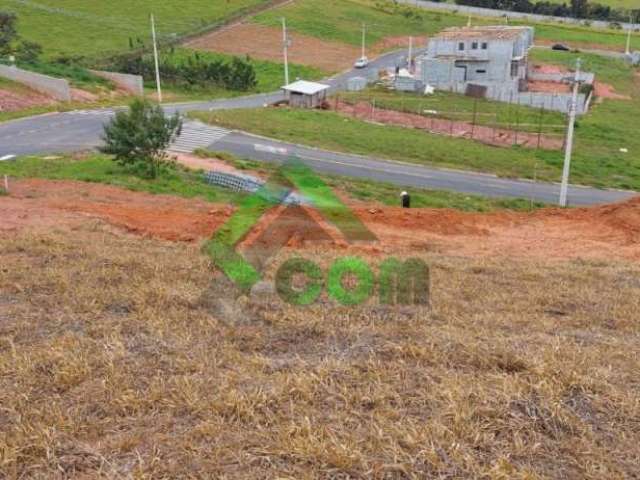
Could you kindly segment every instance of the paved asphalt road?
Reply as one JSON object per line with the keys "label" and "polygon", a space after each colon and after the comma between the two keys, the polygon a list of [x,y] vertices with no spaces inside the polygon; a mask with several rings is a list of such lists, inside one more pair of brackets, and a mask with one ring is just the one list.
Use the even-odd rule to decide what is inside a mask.
{"label": "paved asphalt road", "polygon": [[[213,150],[229,152],[242,157],[271,162],[277,162],[290,155],[295,155],[317,170],[325,173],[384,181],[407,187],[417,187],[446,190],[497,197],[522,197],[552,203],[557,201],[559,194],[559,185],[498,178],[494,176],[475,173],[433,168],[379,159],[325,151],[293,145],[234,131],[210,146]],[[77,151],[99,147],[103,124],[113,116],[113,109],[76,111],[46,115],[0,124],[0,158],[9,155],[22,155]],[[166,106],[167,112],[180,111],[249,108],[256,108],[282,99],[282,93],[268,94],[207,102]],[[570,202],[575,205],[588,205],[613,202],[632,197],[635,193],[591,188],[571,187],[569,194]],[[404,53],[395,52],[382,57],[373,62],[370,69],[392,67],[404,61]],[[348,72],[326,81],[335,90],[343,89],[345,80],[354,74]],[[364,76],[368,73],[366,69],[357,73]]]}

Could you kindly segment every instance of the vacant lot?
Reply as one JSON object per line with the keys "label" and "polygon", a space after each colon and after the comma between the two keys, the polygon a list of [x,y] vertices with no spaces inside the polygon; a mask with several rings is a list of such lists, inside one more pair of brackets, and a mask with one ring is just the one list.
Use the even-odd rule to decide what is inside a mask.
{"label": "vacant lot", "polygon": [[137,46],[140,41],[150,45],[149,13],[155,13],[159,35],[163,38],[194,32],[206,26],[220,22],[239,12],[267,3],[267,0],[244,0],[222,1],[197,0],[181,1],[172,0],[160,2],[149,0],[138,0],[134,1],[116,0],[105,2],[74,0],[42,0],[36,1],[0,0],[0,10],[8,10],[17,13],[19,17],[19,31],[27,39],[38,42],[43,45],[47,56],[68,55],[95,55],[128,50],[131,42]]}
{"label": "vacant lot", "polygon": [[[271,295],[240,297],[211,266],[198,243],[170,243],[162,230],[138,228],[120,218],[129,211],[148,207],[147,225],[186,209],[179,229],[203,239],[228,212],[225,205],[138,193],[101,186],[23,181],[11,196],[0,197],[2,215],[18,219],[9,232],[0,230],[0,433],[0,476],[11,478],[125,477],[292,478],[560,478],[577,479],[634,478],[640,433],[637,395],[639,282],[638,202],[594,209],[477,215],[447,211],[386,209],[370,203],[355,210],[382,239],[378,246],[303,246],[285,249],[267,271],[267,279],[282,259],[303,254],[325,266],[337,255],[363,255],[375,267],[387,255],[418,256],[431,264],[432,309],[382,307],[375,303],[354,309],[338,307],[326,298],[310,308],[291,308]],[[46,211],[53,223],[28,222],[48,200],[59,205]]]}
{"label": "vacant lot", "polygon": [[[185,45],[194,49],[238,55],[248,55],[254,58],[279,62],[283,63],[282,36],[282,31],[276,28],[253,24],[239,24],[230,28],[197,38]],[[360,48],[337,42],[326,41],[313,37],[292,32],[289,36],[292,42],[289,52],[289,58],[291,62],[304,65],[310,65],[328,72],[340,71],[350,67],[360,55]]]}

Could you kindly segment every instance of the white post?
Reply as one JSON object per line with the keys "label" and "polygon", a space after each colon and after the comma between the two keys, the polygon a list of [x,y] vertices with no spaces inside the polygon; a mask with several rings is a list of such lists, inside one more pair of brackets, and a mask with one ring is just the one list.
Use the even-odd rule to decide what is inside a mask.
{"label": "white post", "polygon": [[407,70],[408,68],[409,73],[412,73],[412,65],[413,45],[413,38],[411,35],[409,38],[409,42],[408,61],[408,65]]}
{"label": "white post", "polygon": [[561,207],[567,207],[567,199],[570,170],[574,136],[575,123],[577,107],[577,101],[580,82],[579,81],[581,62],[579,58],[576,63],[576,69],[573,89],[573,93],[569,113],[569,118],[565,149],[565,155],[562,179],[559,203]]}
{"label": "white post", "polygon": [[9,193],[9,183],[8,176],[6,175],[4,175],[4,188],[6,193]]}
{"label": "white post", "polygon": [[628,31],[626,46],[626,50],[625,51],[626,55],[630,55],[631,51],[630,52],[631,44],[631,38],[633,27],[633,19],[631,15],[630,16],[630,25]]}
{"label": "white post", "polygon": [[283,40],[283,53],[284,59],[285,81],[285,85],[289,85],[289,76],[288,57],[288,53],[289,41],[287,33],[286,23],[286,19],[282,16]]}
{"label": "white post", "polygon": [[366,24],[364,23],[362,23],[362,45],[361,58],[364,58],[366,53]]}
{"label": "white post", "polygon": [[152,13],[150,16],[152,33],[153,47],[155,67],[156,80],[158,100],[158,103],[162,103],[162,94],[160,78],[159,60],[158,56],[157,41],[154,16]]}

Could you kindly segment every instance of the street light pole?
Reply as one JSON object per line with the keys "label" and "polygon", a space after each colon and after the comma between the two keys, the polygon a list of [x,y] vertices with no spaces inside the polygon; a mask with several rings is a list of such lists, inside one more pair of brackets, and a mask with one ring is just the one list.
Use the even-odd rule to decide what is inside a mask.
{"label": "street light pole", "polygon": [[361,58],[365,58],[366,48],[366,24],[364,23],[362,23],[362,45]]}
{"label": "street light pole", "polygon": [[580,76],[581,60],[577,58],[575,76],[573,88],[573,93],[569,113],[569,117],[565,149],[565,154],[563,171],[560,195],[559,204],[562,208],[567,206],[567,199],[570,170],[574,136],[576,113],[577,115],[577,101],[580,82],[579,79]]}
{"label": "street light pole", "polygon": [[158,103],[162,103],[162,94],[160,78],[160,74],[158,53],[156,32],[155,25],[154,15],[151,13],[150,17],[152,33],[153,47],[155,67],[156,83],[157,89]]}
{"label": "street light pole", "polygon": [[630,14],[629,21],[630,23],[628,31],[626,46],[626,50],[625,51],[626,55],[630,55],[631,51],[630,52],[631,44],[631,36],[633,28],[633,19],[631,15]]}

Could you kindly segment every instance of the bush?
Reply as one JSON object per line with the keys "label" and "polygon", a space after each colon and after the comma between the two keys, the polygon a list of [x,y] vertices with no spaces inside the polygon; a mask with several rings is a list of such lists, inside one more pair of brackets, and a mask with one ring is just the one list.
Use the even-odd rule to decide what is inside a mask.
{"label": "bush", "polygon": [[[186,88],[208,88],[215,87],[239,91],[248,91],[256,87],[257,83],[255,70],[249,61],[235,57],[229,62],[218,60],[210,61],[203,59],[197,52],[190,56],[177,58],[170,54],[161,58],[159,68],[164,82],[176,86]],[[140,75],[146,78],[155,78],[155,64],[152,56],[145,55],[135,57],[125,56],[117,58],[111,68],[124,73]]]}

